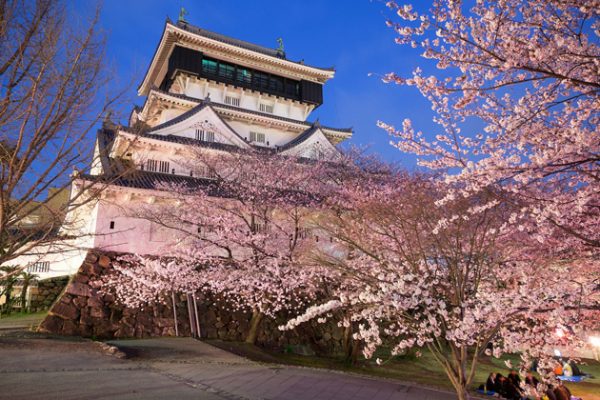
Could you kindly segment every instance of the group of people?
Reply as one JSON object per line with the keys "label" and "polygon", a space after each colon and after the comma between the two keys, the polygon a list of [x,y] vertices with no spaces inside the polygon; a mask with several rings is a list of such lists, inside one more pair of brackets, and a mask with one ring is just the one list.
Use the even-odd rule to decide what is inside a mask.
{"label": "group of people", "polygon": [[[516,370],[511,370],[507,376],[494,372],[490,374],[485,384],[481,388],[487,393],[492,392],[502,398],[510,400],[523,400],[528,398],[524,393],[521,387],[521,378]],[[556,386],[548,388],[544,395],[550,400],[571,400],[571,394],[568,388],[560,382]],[[530,386],[537,387],[539,383],[538,379],[529,371],[525,378],[525,383]]]}

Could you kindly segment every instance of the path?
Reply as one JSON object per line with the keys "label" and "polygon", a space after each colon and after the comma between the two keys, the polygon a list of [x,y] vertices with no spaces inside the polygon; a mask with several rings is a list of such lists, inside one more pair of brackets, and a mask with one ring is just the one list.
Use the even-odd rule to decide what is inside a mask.
{"label": "path", "polygon": [[43,319],[47,313],[32,313],[34,314],[16,315],[1,316],[0,321],[0,334],[6,333],[8,331],[16,331],[29,330],[38,326]]}
{"label": "path", "polygon": [[90,342],[76,343],[44,339],[0,339],[0,398],[21,399],[110,399],[228,399],[334,400],[443,400],[456,398],[450,393],[402,384],[396,382],[327,371],[296,367],[266,365],[250,361],[201,342],[186,338],[171,338],[117,341],[110,342],[127,353],[130,358],[123,360],[103,354],[96,345]]}

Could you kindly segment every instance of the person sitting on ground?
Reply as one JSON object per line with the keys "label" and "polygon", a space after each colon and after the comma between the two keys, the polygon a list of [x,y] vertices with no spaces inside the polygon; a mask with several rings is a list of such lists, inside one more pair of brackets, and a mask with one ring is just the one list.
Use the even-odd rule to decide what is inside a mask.
{"label": "person sitting on ground", "polygon": [[572,377],[573,375],[573,370],[571,366],[568,362],[566,362],[563,364],[562,371],[562,375],[566,377]]}
{"label": "person sitting on ground", "polygon": [[554,395],[554,390],[552,386],[549,386],[545,393],[545,394],[548,399],[549,400],[557,400],[555,393]]}
{"label": "person sitting on ground", "polygon": [[519,375],[515,370],[511,369],[508,375],[508,379],[512,382],[512,384],[518,388],[520,388],[521,379]]}
{"label": "person sitting on ground", "polygon": [[577,364],[573,360],[569,360],[569,364],[572,370],[573,376],[579,376],[584,375],[579,368]]}
{"label": "person sitting on ground", "polygon": [[525,382],[526,384],[536,388],[539,383],[539,380],[534,376],[533,375],[531,371],[529,371],[526,373]]}
{"label": "person sitting on ground", "polygon": [[485,391],[489,391],[498,392],[498,390],[497,373],[493,372],[491,372],[488,377],[486,381],[484,389]]}
{"label": "person sitting on ground", "polygon": [[556,398],[556,400],[570,400],[571,398],[571,393],[569,389],[561,382],[559,381],[558,385],[554,388],[554,394]]}
{"label": "person sitting on ground", "polygon": [[522,397],[520,392],[518,388],[513,384],[511,380],[501,375],[499,379],[500,388],[499,392],[500,396],[506,399],[511,400],[520,400]]}

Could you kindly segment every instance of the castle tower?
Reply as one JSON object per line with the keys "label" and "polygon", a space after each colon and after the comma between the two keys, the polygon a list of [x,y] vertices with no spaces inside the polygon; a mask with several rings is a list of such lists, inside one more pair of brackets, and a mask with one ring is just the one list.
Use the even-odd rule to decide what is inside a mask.
{"label": "castle tower", "polygon": [[[352,130],[329,127],[307,121],[311,112],[323,103],[323,85],[335,75],[332,68],[320,68],[287,59],[283,48],[271,49],[205,30],[182,21],[175,23],[167,21],[149,67],[138,90],[138,95],[146,97],[143,106],[132,110],[127,127],[106,125],[98,132],[92,165],[88,174],[81,174],[73,185],[72,194],[79,193],[91,184],[103,184],[101,199],[67,218],[80,220],[77,243],[68,261],[53,256],[43,262],[50,266],[40,276],[53,276],[75,273],[89,247],[111,251],[142,254],[161,254],[169,235],[148,221],[129,217],[124,209],[139,204],[152,204],[163,195],[160,191],[161,184],[184,183],[211,177],[192,176],[182,160],[191,146],[203,148],[207,151],[231,151],[239,148],[307,158],[336,157],[335,145],[352,136]],[[135,168],[133,172],[123,173],[127,168]]]}

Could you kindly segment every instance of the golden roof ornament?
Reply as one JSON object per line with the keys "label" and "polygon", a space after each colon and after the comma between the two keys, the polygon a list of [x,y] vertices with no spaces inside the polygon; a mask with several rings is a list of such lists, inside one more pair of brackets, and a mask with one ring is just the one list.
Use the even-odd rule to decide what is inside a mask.
{"label": "golden roof ornament", "polygon": [[187,10],[182,6],[179,13],[178,20],[180,22],[187,22],[185,18],[185,16],[189,14]]}
{"label": "golden roof ornament", "polygon": [[282,58],[285,58],[285,53],[284,48],[283,37],[282,39],[281,37],[277,39],[278,46],[277,51],[278,56]]}

